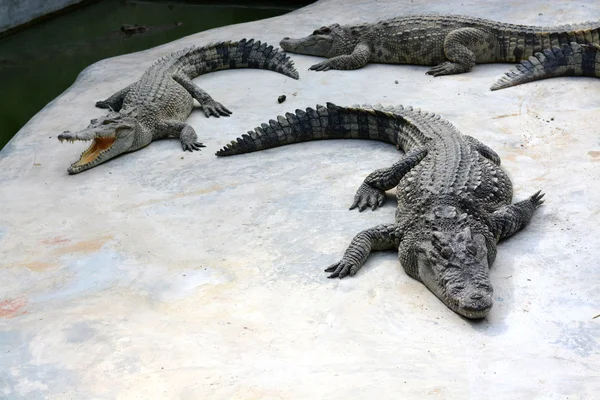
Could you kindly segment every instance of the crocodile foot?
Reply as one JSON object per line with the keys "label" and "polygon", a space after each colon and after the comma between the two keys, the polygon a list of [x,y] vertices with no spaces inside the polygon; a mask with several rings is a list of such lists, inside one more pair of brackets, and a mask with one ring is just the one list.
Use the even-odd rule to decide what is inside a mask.
{"label": "crocodile foot", "polygon": [[342,259],[342,260],[338,262],[333,264],[323,271],[330,273],[332,273],[327,277],[331,279],[336,278],[341,279],[349,275],[354,276],[361,266],[349,260]]}
{"label": "crocodile foot", "polygon": [[430,69],[426,74],[431,75],[435,77],[446,75],[450,75],[463,73],[469,71],[466,67],[458,63],[446,61]]}
{"label": "crocodile foot", "polygon": [[225,107],[220,103],[213,100],[206,102],[202,103],[202,108],[207,118],[212,115],[218,118],[221,116],[227,117],[233,113]]}
{"label": "crocodile foot", "polygon": [[332,69],[331,62],[330,64],[330,60],[326,60],[322,62],[321,62],[310,67],[309,70],[320,71],[326,71]]}
{"label": "crocodile foot", "polygon": [[372,187],[367,184],[363,183],[358,189],[353,202],[349,209],[351,210],[358,207],[359,211],[363,211],[369,206],[372,210],[376,210],[378,207],[382,206],[385,200],[385,191]]}
{"label": "crocodile foot", "polygon": [[544,202],[545,201],[541,199],[543,198],[545,194],[540,191],[537,192],[529,198],[529,200],[535,208],[537,208],[541,206]]}
{"label": "crocodile foot", "polygon": [[199,142],[192,142],[188,143],[182,143],[182,147],[184,151],[188,151],[192,152],[198,150],[199,150],[203,147],[207,147],[206,146]]}

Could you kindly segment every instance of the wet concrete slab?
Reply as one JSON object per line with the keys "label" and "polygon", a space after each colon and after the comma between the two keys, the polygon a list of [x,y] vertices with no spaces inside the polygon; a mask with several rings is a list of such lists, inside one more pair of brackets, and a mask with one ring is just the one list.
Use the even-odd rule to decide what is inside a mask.
{"label": "wet concrete slab", "polygon": [[[230,118],[208,119],[197,109],[188,120],[207,147],[197,154],[182,153],[178,140],[164,140],[72,177],[65,170],[86,146],[60,144],[55,137],[64,130],[77,130],[104,113],[93,104],[137,79],[156,58],[188,45],[248,37],[276,45],[283,36],[302,36],[325,24],[373,21],[393,16],[423,13],[458,13],[515,23],[549,25],[585,21],[600,13],[600,3],[581,1],[551,3],[539,1],[391,1],[324,0],[281,17],[206,31],[148,51],[102,61],[85,70],[74,85],[33,118],[0,153],[0,353],[0,395],[10,399],[149,398],[215,399],[568,399],[593,399],[600,391],[600,318],[592,319],[600,313],[600,144],[597,128],[600,118],[600,80],[588,78],[557,78],[494,92],[488,89],[511,65],[480,65],[468,74],[437,78],[426,76],[427,66],[370,65],[358,71],[307,71],[320,58],[292,55],[301,76],[299,81],[266,70],[224,71],[196,78],[195,82],[234,112]],[[341,105],[372,103],[410,105],[437,113],[496,150],[513,182],[517,202],[542,188],[548,200],[525,230],[501,244],[491,273],[495,305],[487,319],[474,323],[458,316],[403,271],[394,252],[374,253],[355,278],[328,281],[323,269],[340,258],[352,237],[363,229],[393,220],[395,205],[392,192],[382,210],[359,212],[347,211],[356,189],[369,172],[393,164],[400,155],[392,145],[365,141],[324,141],[300,144],[229,158],[217,158],[213,153],[234,138],[280,114],[329,102]],[[288,99],[280,105],[276,99],[284,93]]]}

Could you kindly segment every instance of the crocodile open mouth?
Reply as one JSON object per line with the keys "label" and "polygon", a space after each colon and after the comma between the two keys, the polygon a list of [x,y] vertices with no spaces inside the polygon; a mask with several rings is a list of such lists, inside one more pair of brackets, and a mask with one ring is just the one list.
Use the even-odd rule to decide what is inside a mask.
{"label": "crocodile open mouth", "polygon": [[113,134],[108,136],[102,137],[97,137],[93,139],[91,145],[87,150],[83,152],[79,160],[71,165],[73,167],[77,167],[85,165],[97,160],[100,155],[104,152],[111,148],[117,139],[116,134]]}

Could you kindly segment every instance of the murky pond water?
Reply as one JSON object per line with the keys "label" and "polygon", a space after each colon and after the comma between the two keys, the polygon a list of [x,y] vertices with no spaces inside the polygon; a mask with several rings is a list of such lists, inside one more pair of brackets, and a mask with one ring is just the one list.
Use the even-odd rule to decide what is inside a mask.
{"label": "murky pond water", "polygon": [[[224,1],[205,2],[175,1],[104,0],[50,20],[18,33],[0,39],[0,150],[23,125],[48,103],[69,87],[84,68],[101,59],[134,52],[160,45],[194,33],[221,26],[267,18],[283,14],[314,1],[239,1],[237,5]],[[125,32],[120,28],[125,25],[140,25],[146,27],[138,32]]]}

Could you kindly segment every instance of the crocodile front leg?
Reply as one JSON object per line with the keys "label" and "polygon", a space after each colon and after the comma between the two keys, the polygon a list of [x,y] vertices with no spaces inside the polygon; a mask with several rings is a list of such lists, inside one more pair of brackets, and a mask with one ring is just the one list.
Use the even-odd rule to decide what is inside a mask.
{"label": "crocodile front leg", "polygon": [[97,101],[95,104],[96,107],[106,109],[111,109],[117,112],[121,110],[123,102],[129,91],[138,83],[136,82],[115,93],[109,97],[105,100],[101,101]]}
{"label": "crocodile front leg", "polygon": [[233,113],[220,103],[214,100],[208,93],[197,86],[186,76],[179,74],[173,76],[173,79],[189,92],[191,96],[199,102],[206,116],[209,117],[212,115],[216,117],[224,116],[228,116]]}
{"label": "crocodile front leg", "polygon": [[348,275],[353,276],[362,266],[368,257],[371,251],[397,249],[400,243],[402,235],[401,225],[395,224],[379,225],[363,231],[356,235],[347,249],[341,261],[335,263],[328,267],[325,271],[331,273],[327,278],[343,278]]}
{"label": "crocodile front leg", "polygon": [[160,125],[159,130],[160,133],[158,138],[171,137],[178,137],[180,140],[184,151],[192,151],[199,150],[203,147],[207,147],[197,141],[197,135],[194,129],[190,125],[177,121],[165,121]]}
{"label": "crocodile front leg", "polygon": [[440,64],[430,69],[427,73],[435,77],[446,75],[458,74],[470,71],[476,62],[476,57],[475,52],[481,52],[485,45],[494,41],[487,32],[474,28],[461,28],[452,31],[447,35],[444,41],[444,52],[446,57],[449,61]]}
{"label": "crocodile front leg", "polygon": [[326,71],[331,69],[344,70],[352,70],[364,67],[369,62],[371,55],[370,45],[363,43],[359,43],[350,55],[343,55],[334,57],[317,64],[310,67],[309,70],[322,71]]}
{"label": "crocodile front leg", "polygon": [[402,159],[390,167],[376,170],[367,176],[357,191],[350,209],[351,210],[358,207],[359,211],[363,211],[368,205],[374,210],[385,202],[385,191],[397,186],[401,179],[427,155],[427,148],[416,148],[407,153]]}
{"label": "crocodile front leg", "polygon": [[492,223],[492,232],[497,241],[508,237],[512,235],[528,224],[532,217],[535,210],[543,204],[543,199],[544,194],[538,191],[528,199],[517,203],[505,206],[494,212],[491,217]]}

